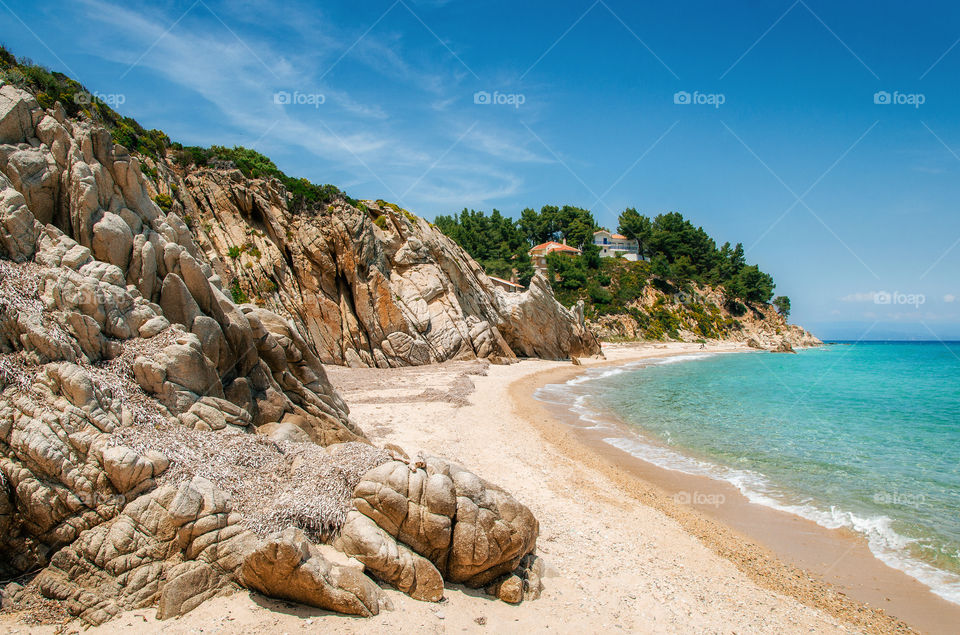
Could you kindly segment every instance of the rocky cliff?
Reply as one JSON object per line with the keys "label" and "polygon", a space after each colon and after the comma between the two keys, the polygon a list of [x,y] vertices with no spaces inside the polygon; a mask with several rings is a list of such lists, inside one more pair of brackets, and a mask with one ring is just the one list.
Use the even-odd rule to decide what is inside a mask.
{"label": "rocky cliff", "polygon": [[822,341],[799,326],[788,324],[772,305],[755,303],[748,306],[737,302],[731,303],[722,290],[703,285],[690,284],[684,291],[665,291],[652,285],[645,287],[639,297],[629,304],[625,313],[598,316],[588,321],[588,325],[601,339],[618,340],[661,339],[692,342],[701,341],[728,341],[743,342],[754,348],[788,353],[791,349],[823,345]]}
{"label": "rocky cliff", "polygon": [[524,293],[508,293],[495,286],[471,257],[425,220],[384,201],[352,202],[339,197],[318,211],[292,213],[284,186],[276,179],[248,179],[237,169],[181,168],[150,162],[159,177],[147,185],[171,199],[171,213],[190,221],[188,226],[219,279],[225,281],[234,294],[290,318],[304,338],[314,344],[323,363],[386,367],[480,357],[513,360],[517,355],[557,359],[599,353],[599,345],[584,324],[581,315],[558,304],[545,280],[539,280]]}
{"label": "rocky cliff", "polygon": [[[416,364],[455,357],[565,356],[598,350],[578,316],[561,308],[542,284],[510,298],[495,291],[473,262],[421,220],[378,207],[365,210],[339,200],[320,217],[290,215],[277,183],[246,180],[234,169],[178,174],[163,160],[148,168],[156,177],[145,177],[140,158],[114,143],[109,132],[93,122],[68,118],[60,104],[44,110],[28,92],[0,84],[0,578],[30,574],[2,591],[4,606],[65,611],[89,623],[101,623],[125,609],[157,605],[161,618],[181,614],[208,598],[240,586],[354,615],[377,614],[384,598],[368,574],[418,596],[438,600],[444,580],[499,588],[505,580],[536,580],[536,521],[523,504],[461,467],[425,456],[411,462],[371,446],[328,381],[321,362],[388,365]],[[515,323],[533,318],[553,321],[534,327]],[[340,536],[340,551],[326,543]],[[407,508],[422,510],[401,519]]]}

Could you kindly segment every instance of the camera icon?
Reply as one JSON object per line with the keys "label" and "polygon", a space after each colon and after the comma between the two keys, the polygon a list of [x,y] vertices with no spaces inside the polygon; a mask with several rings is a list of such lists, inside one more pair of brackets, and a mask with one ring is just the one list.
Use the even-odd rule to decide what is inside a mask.
{"label": "camera icon", "polygon": [[292,100],[291,94],[287,91],[277,91],[273,96],[273,100],[275,104],[282,105],[286,105],[291,104]]}
{"label": "camera icon", "polygon": [[891,103],[891,94],[886,91],[879,91],[874,94],[873,98],[874,104],[886,105]]}
{"label": "camera icon", "polygon": [[491,96],[488,91],[478,91],[474,93],[473,98],[475,104],[481,104],[483,105],[492,103]]}
{"label": "camera icon", "polygon": [[874,294],[874,300],[875,304],[880,305],[888,305],[892,303],[892,294],[885,291],[881,291]]}
{"label": "camera icon", "polygon": [[674,494],[673,498],[675,503],[681,505],[689,505],[692,500],[691,494],[686,491],[681,491]]}
{"label": "camera icon", "polygon": [[873,499],[875,504],[891,504],[891,497],[888,493],[884,492],[879,492],[874,494]]}
{"label": "camera icon", "polygon": [[676,104],[685,105],[691,103],[691,94],[686,91],[679,91],[675,93],[674,92],[673,101]]}
{"label": "camera icon", "polygon": [[78,105],[85,106],[91,104],[93,100],[92,95],[88,92],[82,91],[75,94],[73,98],[74,103]]}

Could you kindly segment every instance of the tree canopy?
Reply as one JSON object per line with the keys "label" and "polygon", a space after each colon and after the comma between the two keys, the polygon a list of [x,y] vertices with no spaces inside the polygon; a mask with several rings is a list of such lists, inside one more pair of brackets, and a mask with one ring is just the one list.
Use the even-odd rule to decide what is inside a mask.
{"label": "tree canopy", "polygon": [[[592,282],[600,268],[598,251],[593,244],[593,234],[599,227],[589,210],[573,206],[545,205],[538,211],[529,207],[523,210],[515,221],[494,209],[489,216],[485,212],[465,209],[458,215],[436,217],[436,224],[442,232],[454,239],[492,275],[509,278],[515,268],[521,283],[527,284],[532,274],[527,251],[534,245],[549,241],[563,241],[584,251],[580,258],[548,259],[553,284],[559,289],[572,292],[578,290],[603,296]],[[723,286],[730,300],[749,303],[766,303],[771,301],[775,285],[771,276],[763,272],[755,265],[747,265],[743,245],[725,243],[719,248],[703,228],[694,225],[677,211],[661,214],[652,219],[639,213],[635,208],[627,208],[619,215],[617,230],[628,238],[637,240],[641,256],[651,262],[647,272],[665,286],[670,282],[681,285],[691,282]]]}

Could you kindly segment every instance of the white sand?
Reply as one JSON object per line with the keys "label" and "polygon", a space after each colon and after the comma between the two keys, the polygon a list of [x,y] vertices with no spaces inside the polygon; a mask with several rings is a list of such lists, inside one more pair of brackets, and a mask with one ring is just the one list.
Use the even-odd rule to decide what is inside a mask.
{"label": "white sand", "polygon": [[[442,604],[419,603],[389,588],[386,592],[395,609],[369,619],[350,618],[242,592],[208,602],[184,617],[163,622],[155,621],[153,608],[130,612],[92,632],[184,633],[407,632],[683,632],[737,633],[752,632],[853,632],[823,612],[757,585],[730,562],[712,552],[663,513],[638,504],[602,473],[582,466],[545,441],[509,396],[509,384],[544,370],[570,366],[569,362],[526,361],[508,366],[490,366],[488,376],[469,376],[476,386],[465,407],[417,398],[427,388],[443,390],[457,379],[459,365],[388,371],[392,398],[410,397],[413,402],[367,403],[371,395],[368,378],[378,371],[332,369],[331,376],[351,405],[352,416],[376,443],[394,442],[412,455],[417,449],[456,461],[503,487],[532,509],[540,523],[539,552],[551,568],[541,599],[514,606],[490,599],[477,591],[449,585]],[[650,345],[605,347],[608,360],[623,360],[699,349],[696,344],[671,344],[667,349]]]}

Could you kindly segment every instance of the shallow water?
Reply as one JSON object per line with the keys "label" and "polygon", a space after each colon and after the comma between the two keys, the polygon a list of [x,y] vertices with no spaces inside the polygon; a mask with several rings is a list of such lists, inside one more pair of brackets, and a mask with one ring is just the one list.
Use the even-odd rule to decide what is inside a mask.
{"label": "shallow water", "polygon": [[[945,599],[960,604],[960,343],[863,343],[833,345],[789,355],[758,353],[679,356],[590,371],[567,384],[543,387],[537,397],[570,406],[585,425],[610,430],[606,442],[662,467],[731,481],[752,501],[795,513],[830,528],[848,527],[864,534],[873,552],[885,562],[912,575]],[[622,427],[605,423],[613,418],[627,424],[636,434],[624,435]]]}

